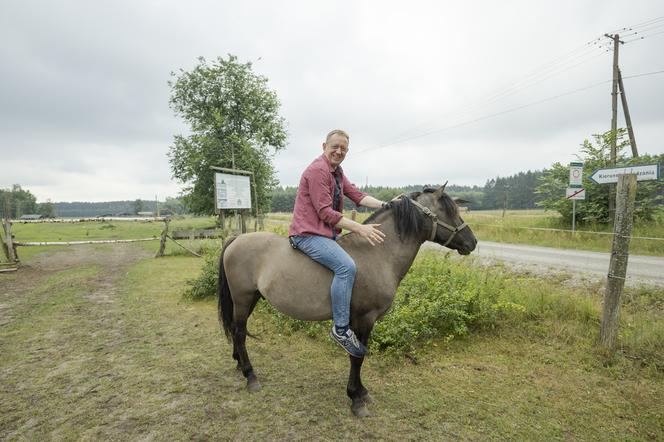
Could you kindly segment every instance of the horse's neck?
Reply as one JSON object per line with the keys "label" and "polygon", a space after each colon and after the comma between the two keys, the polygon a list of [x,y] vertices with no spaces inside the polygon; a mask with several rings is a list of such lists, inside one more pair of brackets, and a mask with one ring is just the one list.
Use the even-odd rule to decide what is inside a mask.
{"label": "horse's neck", "polygon": [[397,285],[405,275],[416,257],[423,240],[410,236],[401,240],[397,233],[393,215],[391,211],[387,211],[380,215],[373,223],[380,224],[380,230],[385,233],[386,237],[383,243],[375,247],[370,247],[367,252],[371,255],[374,265],[383,265],[388,267],[391,273],[395,275]]}

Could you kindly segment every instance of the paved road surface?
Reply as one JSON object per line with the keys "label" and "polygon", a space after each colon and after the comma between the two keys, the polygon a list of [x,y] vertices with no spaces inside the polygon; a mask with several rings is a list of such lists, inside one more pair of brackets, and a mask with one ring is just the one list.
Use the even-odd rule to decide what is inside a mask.
{"label": "paved road surface", "polygon": [[[606,277],[608,270],[610,254],[606,253],[559,249],[544,247],[481,241],[473,254],[485,259],[498,259],[510,264],[533,266],[543,269],[550,269],[561,270],[597,278]],[[629,255],[626,283],[630,285],[648,284],[664,287],[664,258],[647,256]],[[439,248],[441,247],[427,241],[427,248]]]}

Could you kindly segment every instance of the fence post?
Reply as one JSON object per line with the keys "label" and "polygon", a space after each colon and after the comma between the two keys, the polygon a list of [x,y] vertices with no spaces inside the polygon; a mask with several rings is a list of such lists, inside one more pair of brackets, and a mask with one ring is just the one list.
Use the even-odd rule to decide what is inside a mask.
{"label": "fence post", "polygon": [[166,218],[165,220],[164,218],[165,225],[164,229],[161,234],[161,238],[159,251],[158,252],[155,257],[163,257],[164,255],[169,226],[170,219]]}
{"label": "fence post", "polygon": [[14,263],[18,261],[18,257],[16,251],[16,247],[13,242],[13,236],[11,230],[11,223],[9,219],[5,217],[4,224],[5,239],[7,250],[7,257],[10,263]]}
{"label": "fence post", "polygon": [[616,206],[614,226],[614,234],[605,294],[604,298],[603,313],[600,331],[600,342],[603,347],[611,351],[615,349],[619,315],[621,304],[621,297],[624,286],[629,254],[629,246],[633,223],[633,214],[637,185],[636,174],[624,174],[619,176],[616,194]]}
{"label": "fence post", "polygon": [[246,220],[246,215],[245,210],[240,209],[240,221],[241,233],[247,233]]}
{"label": "fence post", "polygon": [[4,239],[4,234],[5,236],[4,229],[4,222],[0,234],[0,246],[2,249],[3,253],[8,261],[10,260],[10,256],[9,254],[8,247]]}

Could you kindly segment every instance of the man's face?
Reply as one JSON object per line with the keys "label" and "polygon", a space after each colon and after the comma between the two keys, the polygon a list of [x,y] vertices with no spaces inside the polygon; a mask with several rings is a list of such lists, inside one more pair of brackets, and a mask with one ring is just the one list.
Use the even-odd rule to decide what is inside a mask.
{"label": "man's face", "polygon": [[324,154],[328,159],[333,167],[339,166],[344,159],[348,150],[348,140],[343,136],[339,134],[334,134],[323,144],[323,148]]}

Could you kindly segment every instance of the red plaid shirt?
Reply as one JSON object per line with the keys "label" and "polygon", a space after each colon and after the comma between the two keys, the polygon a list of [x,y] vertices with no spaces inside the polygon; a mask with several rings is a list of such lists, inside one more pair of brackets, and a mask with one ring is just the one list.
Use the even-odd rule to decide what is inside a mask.
{"label": "red plaid shirt", "polygon": [[339,211],[333,210],[333,198],[335,186],[334,174],[339,178],[340,188],[340,210],[343,210],[344,195],[348,196],[357,206],[367,194],[361,191],[346,178],[340,165],[334,171],[325,154],[317,158],[306,168],[301,177],[294,206],[293,219],[289,229],[289,236],[296,235],[310,236],[315,235],[333,238],[342,231],[334,227],[344,215]]}

